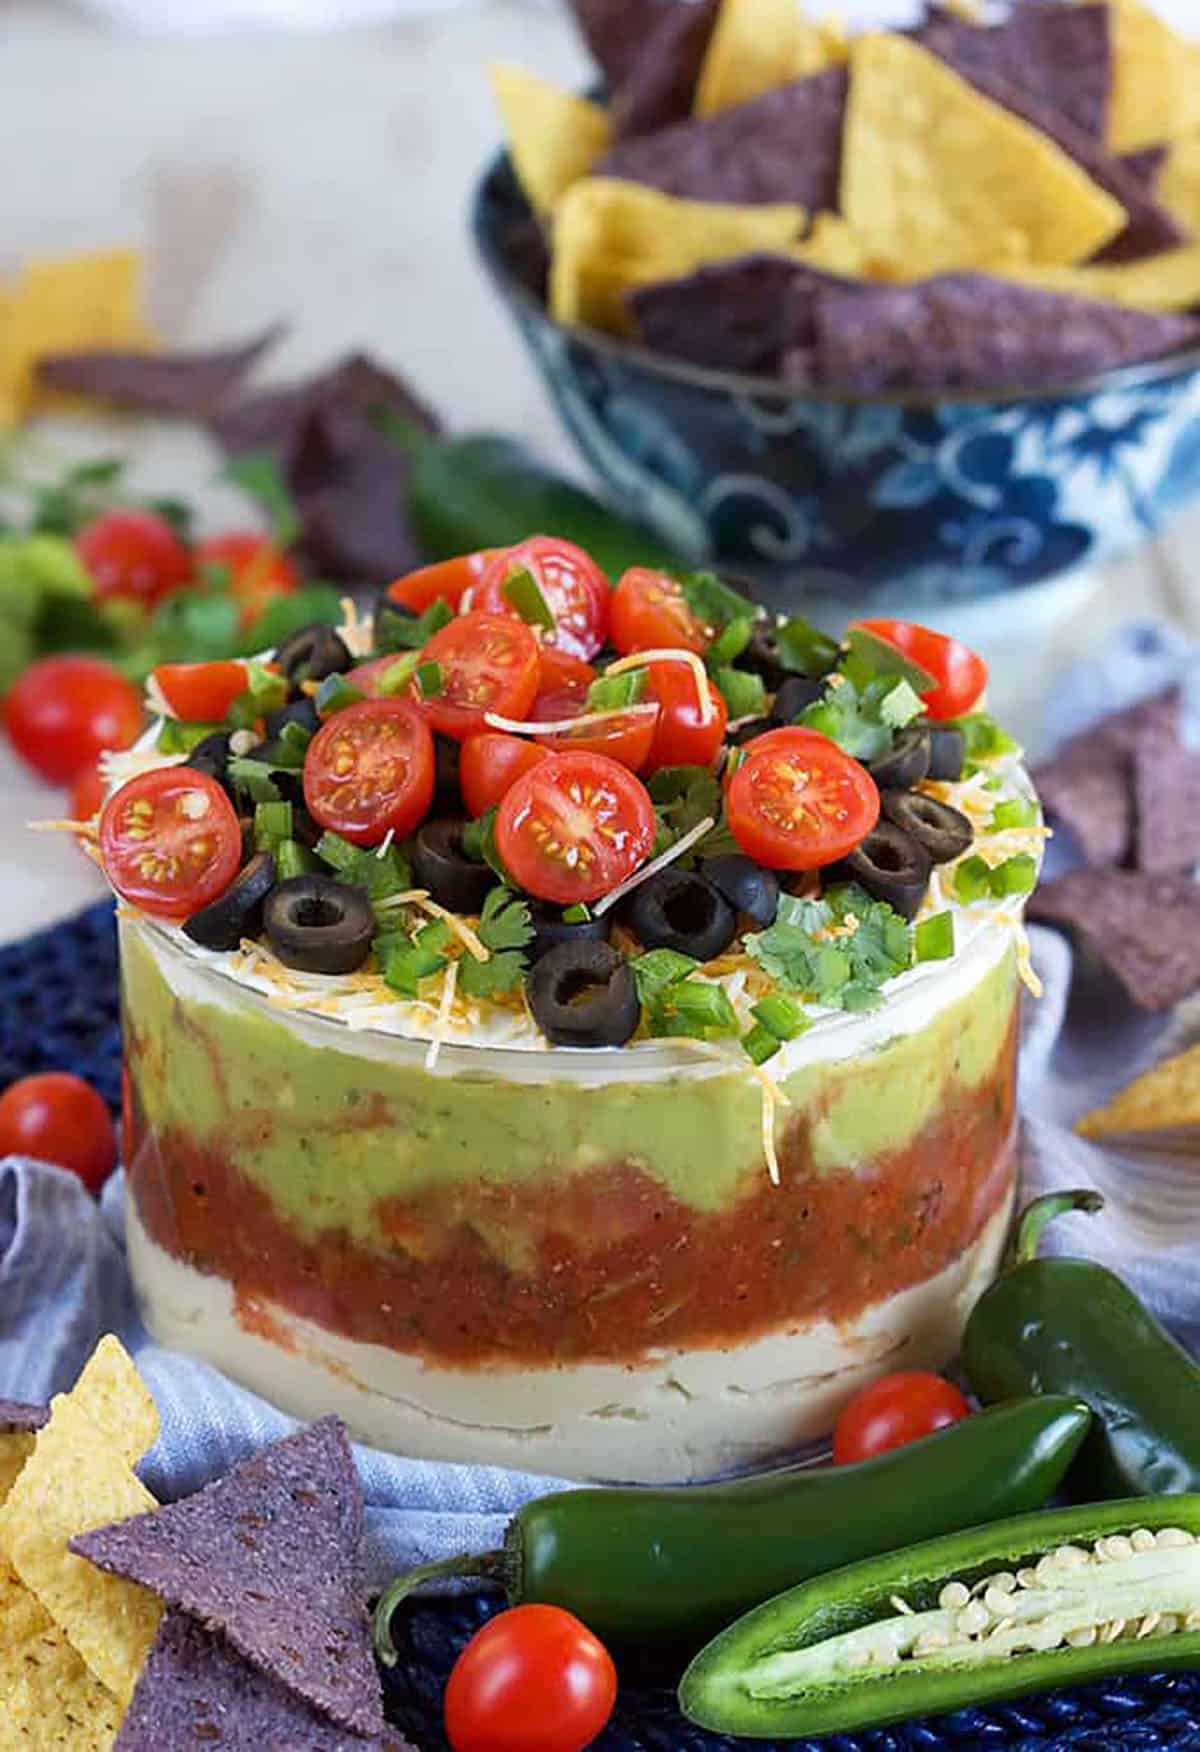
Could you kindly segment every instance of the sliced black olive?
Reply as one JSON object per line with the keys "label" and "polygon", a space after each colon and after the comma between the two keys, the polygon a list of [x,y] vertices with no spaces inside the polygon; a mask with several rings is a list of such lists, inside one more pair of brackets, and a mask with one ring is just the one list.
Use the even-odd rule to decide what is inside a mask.
{"label": "sliced black olive", "polygon": [[837,867],[838,875],[859,884],[873,899],[886,902],[905,919],[914,919],[927,889],[931,866],[930,856],[915,839],[889,820],[881,819],[861,843]]}
{"label": "sliced black olive", "polygon": [[373,909],[365,891],[317,873],[290,878],[276,886],[265,901],[263,925],[272,950],[285,965],[303,972],[330,974],[348,973],[360,967],[370,952],[376,924]]}
{"label": "sliced black olive", "polygon": [[817,702],[825,693],[825,683],[823,679],[791,675],[786,678],[780,686],[771,707],[771,718],[776,725],[788,725],[794,723],[808,706]]}
{"label": "sliced black olive", "polygon": [[237,948],[243,939],[256,937],[261,931],[264,903],[275,885],[276,872],[274,858],[266,851],[254,855],[224,893],[216,900],[190,917],[183,925],[184,933],[197,944],[216,951],[229,951]]}
{"label": "sliced black olive", "polygon": [[486,896],[497,883],[497,876],[486,863],[468,858],[463,849],[462,837],[465,824],[461,819],[447,818],[425,822],[417,832],[413,846],[413,866],[417,883],[428,891],[438,903],[457,913],[478,914],[481,910]]}
{"label": "sliced black olive", "polygon": [[292,839],[309,850],[314,850],[325,832],[302,804],[292,803]]}
{"label": "sliced black olive", "polygon": [[275,660],[291,685],[296,688],[303,681],[320,681],[332,674],[346,671],[353,666],[354,659],[337,631],[325,623],[314,623],[289,635],[276,649]]}
{"label": "sliced black olive", "polygon": [[530,905],[530,916],[535,928],[535,935],[526,951],[531,962],[536,962],[551,950],[563,944],[593,941],[607,941],[611,930],[612,911],[577,922],[566,922],[562,916],[562,908],[545,902],[533,901]]}
{"label": "sliced black olive", "polygon": [[706,962],[721,954],[736,936],[737,922],[735,910],[719,889],[701,875],[671,867],[640,884],[630,896],[624,910],[625,919],[645,949],[668,948]]}
{"label": "sliced black olive", "polygon": [[700,861],[698,874],[712,884],[738,913],[744,913],[765,928],[773,924],[777,913],[780,894],[780,884],[774,872],[759,865],[750,858],[740,854],[726,854]]}
{"label": "sliced black olive", "polygon": [[735,660],[736,667],[758,674],[769,691],[778,688],[789,673],[781,660],[775,633],[775,617],[765,616],[756,620],[749,644]]}
{"label": "sliced black olive", "polygon": [[961,855],[972,843],[974,834],[971,824],[963,814],[938,800],[919,792],[885,792],[881,800],[884,815],[918,842],[935,864],[945,863]]}
{"label": "sliced black olive", "polygon": [[880,789],[908,790],[926,777],[929,770],[931,754],[931,741],[928,729],[922,726],[910,725],[898,734],[891,750],[868,764],[868,769]]}
{"label": "sliced black olive", "polygon": [[767,717],[761,717],[748,720],[728,732],[726,740],[731,746],[742,746],[759,736],[776,727],[774,720]]}
{"label": "sliced black olive", "polygon": [[931,779],[954,782],[961,778],[965,755],[965,738],[961,730],[934,726],[931,730],[931,759],[928,775]]}
{"label": "sliced black olive", "polygon": [[560,944],[536,961],[526,978],[526,995],[535,1020],[551,1044],[591,1048],[623,1045],[634,1034],[641,1016],[635,980],[626,959],[607,942],[586,941]]}
{"label": "sliced black olive", "polygon": [[186,765],[214,779],[232,796],[232,789],[228,778],[231,732],[217,731],[205,737],[193,747],[187,758]]}
{"label": "sliced black olive", "polygon": [[435,761],[435,789],[432,807],[439,814],[457,814],[462,812],[463,806],[459,777],[460,761],[460,743],[439,733],[434,734]]}
{"label": "sliced black olive", "polygon": [[274,712],[267,714],[264,720],[267,736],[272,739],[279,738],[285,726],[294,722],[313,734],[320,728],[320,721],[314,700],[305,695],[284,705]]}

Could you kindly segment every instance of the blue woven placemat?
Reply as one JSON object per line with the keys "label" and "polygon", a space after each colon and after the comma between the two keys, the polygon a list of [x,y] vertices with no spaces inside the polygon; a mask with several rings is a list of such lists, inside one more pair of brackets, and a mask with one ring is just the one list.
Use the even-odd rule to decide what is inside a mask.
{"label": "blue woven placemat", "polygon": [[[1200,1752],[1200,1671],[1111,1682],[985,1710],[968,1710],[887,1730],[788,1744],[786,1752],[992,1752]],[[0,950],[0,1086],[37,1070],[69,1069],[93,1081],[117,1113],[119,1108],[120,1048],[116,944],[111,905],[106,901],[47,931]],[[402,1661],[386,1681],[392,1720],[424,1752],[444,1752],[440,1699],[453,1659],[471,1633],[498,1607],[495,1597],[464,1596],[409,1604],[397,1616],[395,1631]],[[616,1716],[595,1745],[595,1752],[733,1752],[757,1743],[767,1752],[785,1752],[780,1743],[726,1741],[690,1728],[674,1707],[673,1676],[632,1659],[621,1663],[621,1690]]]}

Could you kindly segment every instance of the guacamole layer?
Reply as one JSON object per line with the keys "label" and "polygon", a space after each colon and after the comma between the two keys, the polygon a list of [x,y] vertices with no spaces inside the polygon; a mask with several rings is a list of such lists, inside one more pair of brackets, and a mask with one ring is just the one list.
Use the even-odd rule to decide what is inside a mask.
{"label": "guacamole layer", "polygon": [[259,995],[213,982],[212,998],[175,988],[169,959],[136,927],[123,933],[123,986],[131,1109],[130,1188],[144,1227],[168,1253],[230,1282],[247,1310],[272,1301],[346,1336],[456,1367],[636,1360],[657,1349],[737,1343],[820,1319],[842,1320],[944,1270],[971,1244],[1010,1191],[1013,1169],[1017,975],[1011,952],[991,961],[972,988],[931,1009],[928,1023],[853,1057],[805,1064],[787,1079],[775,1125],[781,1184],[771,1184],[762,1154],[762,1089],[743,1069],[638,1080],[517,1082],[498,1076],[431,1073],[410,1053],[365,1053],[347,1030],[329,1024],[318,1038]]}

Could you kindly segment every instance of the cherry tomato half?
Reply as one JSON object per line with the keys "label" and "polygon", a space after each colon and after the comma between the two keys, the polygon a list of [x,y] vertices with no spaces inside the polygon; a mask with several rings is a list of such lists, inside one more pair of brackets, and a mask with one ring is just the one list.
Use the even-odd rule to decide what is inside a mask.
{"label": "cherry tomato half", "polygon": [[611,640],[616,649],[623,654],[656,648],[680,647],[701,654],[714,637],[714,629],[693,613],[686,601],[680,584],[668,575],[648,568],[635,567],[626,570],[613,593],[611,608]]}
{"label": "cherry tomato half", "polygon": [[209,776],[184,765],[145,772],[128,781],[107,800],[100,818],[99,843],[103,866],[110,883],[122,898],[147,912],[171,919],[184,919],[219,897],[232,882],[241,864],[242,834],[234,808],[220,785]]}
{"label": "cherry tomato half", "polygon": [[0,1155],[23,1155],[64,1168],[77,1175],[89,1192],[96,1195],[116,1165],[117,1149],[114,1126],[105,1102],[91,1085],[73,1074],[53,1072],[30,1076],[13,1083],[0,1096]]}
{"label": "cherry tomato half", "polygon": [[961,1392],[951,1383],[936,1374],[922,1371],[901,1371],[886,1375],[859,1391],[844,1408],[836,1424],[833,1451],[834,1462],[841,1463],[866,1459],[927,1435],[969,1415],[970,1407]]}
{"label": "cherry tomato half", "polygon": [[545,644],[587,660],[601,648],[608,636],[612,590],[605,574],[581,548],[561,538],[541,535],[529,538],[495,557],[471,599],[472,608],[495,614],[517,614],[503,591],[512,574],[524,570],[532,574],[554,619],[554,626],[541,635]]}
{"label": "cherry tomato half", "polygon": [[583,709],[588,691],[597,678],[597,671],[591,664],[580,658],[552,647],[543,646],[541,650],[537,693],[529,714],[531,718],[546,721],[572,714]]}
{"label": "cherry tomato half", "polygon": [[921,696],[929,717],[939,720],[956,717],[970,711],[986,687],[988,676],[987,664],[974,650],[959,641],[916,623],[892,618],[875,618],[851,623],[889,642],[934,676],[936,685]]}
{"label": "cherry tomato half", "polygon": [[660,710],[655,726],[647,769],[653,772],[664,766],[687,765],[710,765],[723,744],[727,721],[727,710],[723,697],[711,683],[706,683],[713,709],[707,724],[703,723],[695,673],[689,664],[662,660],[648,665],[645,697],[658,703]]}
{"label": "cherry tomato half", "polygon": [[92,820],[98,813],[106,795],[108,787],[100,772],[98,762],[93,762],[76,774],[70,793],[70,820],[81,822]]}
{"label": "cherry tomato half", "polygon": [[407,699],[377,699],[355,703],[334,714],[315,735],[306,750],[303,774],[305,802],[318,824],[359,846],[379,844],[391,830],[402,839],[420,824],[432,801],[435,779],[435,754],[432,735],[417,705]]}
{"label": "cherry tomato half", "polygon": [[30,665],[15,681],[4,702],[5,727],[16,751],[33,770],[51,783],[67,784],[104,750],[126,748],[136,737],[142,724],[142,705],[136,688],[111,665],[95,657],[76,655],[46,657]]}
{"label": "cherry tomato half", "polygon": [[826,737],[800,727],[775,730],[752,740],[726,791],[726,809],[730,830],[745,854],[773,869],[811,870],[838,860],[859,844],[879,819],[880,799],[876,784],[864,767]]}
{"label": "cherry tomato half", "polygon": [[484,549],[433,564],[407,574],[393,581],[386,589],[387,597],[418,616],[438,600],[444,600],[453,609],[457,610],[467,589],[479,583],[487,569],[503,549]]}
{"label": "cherry tomato half", "polygon": [[243,628],[251,626],[274,599],[297,591],[300,581],[298,573],[289,557],[271,541],[256,531],[230,531],[204,539],[197,545],[194,556],[197,569],[206,565],[225,567],[228,571],[230,593],[241,609],[240,621]]}
{"label": "cherry tomato half", "polygon": [[77,554],[92,578],[97,600],[128,599],[150,606],[193,579],[193,557],[169,522],[154,512],[135,509],[115,509],[100,514],[81,529],[73,541]]}
{"label": "cherry tomato half", "polygon": [[644,786],[624,766],[600,754],[555,753],[518,778],[501,800],[496,819],[496,845],[503,863],[520,885],[537,898],[566,904],[591,901],[609,892],[637,869],[652,848],[655,830],[654,807]]}
{"label": "cherry tomato half", "polygon": [[547,750],[536,743],[507,733],[490,731],[466,739],[461,746],[459,773],[460,789],[469,814],[477,818],[499,802],[517,778],[547,758]]}
{"label": "cherry tomato half", "polygon": [[497,1613],[466,1645],[452,1669],[444,1697],[444,1721],[452,1752],[582,1752],[599,1734],[612,1714],[617,1694],[617,1675],[610,1654],[594,1635],[572,1613],[551,1605],[523,1605]]}
{"label": "cherry tomato half", "polygon": [[196,663],[172,663],[159,665],[151,674],[165,701],[178,718],[187,721],[216,721],[224,718],[230,706],[246,689],[248,681],[247,666],[237,659]]}
{"label": "cherry tomato half", "polygon": [[488,728],[483,719],[490,712],[521,721],[535,698],[539,674],[539,649],[535,634],[521,619],[507,615],[470,612],[460,616],[436,633],[421,653],[424,661],[438,662],[442,676],[442,692],[422,702],[422,709],[433,729],[459,740]]}

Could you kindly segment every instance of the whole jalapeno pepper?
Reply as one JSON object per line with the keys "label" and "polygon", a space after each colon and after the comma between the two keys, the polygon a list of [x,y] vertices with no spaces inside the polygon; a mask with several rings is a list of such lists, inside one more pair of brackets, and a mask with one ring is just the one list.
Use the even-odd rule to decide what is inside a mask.
{"label": "whole jalapeno pepper", "polygon": [[1049,1194],[1030,1205],[1019,1221],[1009,1266],[975,1304],[964,1334],[962,1361],[971,1387],[984,1403],[1040,1392],[1071,1394],[1088,1403],[1096,1416],[1093,1428],[1067,1480],[1068,1491],[1082,1499],[1200,1491],[1200,1368],[1116,1275],[1093,1261],[1062,1257],[1038,1258],[1037,1249],[1047,1223],[1072,1209],[1095,1214],[1104,1205],[1100,1194],[1084,1190]]}
{"label": "whole jalapeno pepper", "polygon": [[1043,1398],[992,1408],[921,1439],[863,1462],[831,1467],[793,1467],[723,1484],[669,1488],[589,1488],[553,1493],[525,1505],[510,1521],[503,1550],[427,1564],[398,1578],[383,1594],[376,1611],[376,1649],[386,1665],[397,1659],[389,1628],[392,1611],[416,1585],[448,1575],[470,1575],[501,1582],[511,1603],[554,1603],[576,1614],[597,1636],[615,1641],[699,1642],[748,1608],[798,1581],[894,1546],[898,1527],[911,1536],[926,1537],[1032,1509],[1056,1491],[1091,1422],[1087,1408],[1066,1398]]}
{"label": "whole jalapeno pepper", "polygon": [[729,1627],[694,1658],[680,1684],[680,1707],[691,1720],[716,1732],[777,1740],[836,1734],[1122,1674],[1200,1665],[1200,1496],[1130,1499],[1032,1514],[942,1537],[844,1567],[773,1598]]}

